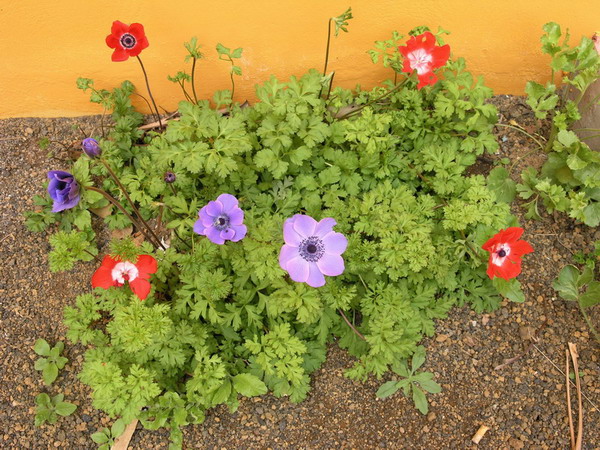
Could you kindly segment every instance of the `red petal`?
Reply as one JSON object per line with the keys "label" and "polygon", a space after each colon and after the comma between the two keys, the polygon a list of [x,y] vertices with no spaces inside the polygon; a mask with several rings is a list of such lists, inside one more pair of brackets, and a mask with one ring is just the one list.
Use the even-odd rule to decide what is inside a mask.
{"label": "red petal", "polygon": [[501,230],[501,233],[500,231],[502,241],[508,243],[515,242],[521,237],[524,232],[524,229],[520,227],[510,227],[505,230]]}
{"label": "red petal", "polygon": [[107,45],[111,48],[113,48],[113,49],[117,47],[119,43],[119,39],[113,35],[111,34],[112,35],[108,35],[105,40]]}
{"label": "red petal", "polygon": [[115,36],[118,40],[121,36],[121,35],[129,31],[130,26],[126,24],[117,20],[115,22],[114,20],[111,29],[111,34]]}
{"label": "red petal", "polygon": [[117,46],[112,55],[111,58],[113,62],[119,62],[126,61],[129,57],[129,53],[124,49],[119,46]]}
{"label": "red petal", "polygon": [[139,23],[134,23],[130,25],[128,32],[135,37],[137,43],[145,38],[145,34],[143,25]]}
{"label": "red petal", "polygon": [[421,43],[420,47],[426,50],[430,53],[434,48],[436,44],[436,39],[434,35],[430,32],[427,31],[422,34],[418,36],[417,35],[417,39],[421,41]]}
{"label": "red petal", "polygon": [[97,288],[98,287],[102,288],[107,289],[113,286],[116,286],[116,284],[112,278],[112,269],[104,266],[102,266],[96,270],[92,277],[91,283],[93,288]]}
{"label": "red petal", "polygon": [[129,283],[131,289],[136,296],[142,300],[146,299],[151,290],[151,286],[150,282],[145,279],[139,277]]}
{"label": "red petal", "polygon": [[156,273],[157,269],[157,261],[152,256],[148,255],[140,255],[135,265],[141,273],[147,274],[151,274]]}
{"label": "red petal", "polygon": [[433,62],[433,68],[438,68],[444,66],[447,62],[449,58],[450,54],[450,48],[448,44],[443,46],[434,48],[431,52],[433,59],[432,64]]}
{"label": "red petal", "polygon": [[534,250],[532,246],[527,242],[523,240],[518,240],[520,241],[515,242],[510,245],[511,251],[511,255],[514,255],[514,257],[520,257],[526,254],[532,253]]}
{"label": "red petal", "polygon": [[496,275],[506,280],[517,277],[521,272],[521,263],[520,259],[511,260],[507,258],[502,266],[496,266]]}

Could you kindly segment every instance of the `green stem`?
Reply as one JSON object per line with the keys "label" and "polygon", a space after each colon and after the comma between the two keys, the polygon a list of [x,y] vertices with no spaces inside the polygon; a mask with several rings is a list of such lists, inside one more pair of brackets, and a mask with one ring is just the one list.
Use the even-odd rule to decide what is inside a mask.
{"label": "green stem", "polygon": [[191,103],[193,103],[191,96],[190,96],[185,88],[183,81],[181,81],[177,84],[179,84],[186,99],[188,101]]}
{"label": "green stem", "polygon": [[581,306],[579,302],[577,302],[577,303],[584,318],[588,326],[592,332],[597,342],[600,343],[600,335],[593,325],[588,315],[585,311],[585,309]]}
{"label": "green stem", "polygon": [[338,311],[344,320],[347,324],[359,338],[365,341],[366,341],[366,339],[355,327],[348,319],[344,313],[341,309],[338,309]]}
{"label": "green stem", "polygon": [[195,103],[197,104],[198,100],[195,87],[195,68],[197,60],[194,56],[191,71],[191,79],[192,91]]}
{"label": "green stem", "polygon": [[86,249],[84,249],[84,253],[85,252],[94,258],[97,262],[101,262],[101,259],[96,256],[98,255],[95,255]]}
{"label": "green stem", "polygon": [[92,186],[86,186],[85,189],[93,191],[99,193],[104,196],[107,200],[115,206],[129,219],[131,223],[139,229],[144,235],[148,241],[154,243],[151,237],[147,233],[143,226],[135,219],[133,217],[118,201],[109,194],[103,190]]}
{"label": "green stem", "polygon": [[596,135],[592,135],[586,136],[581,138],[582,141],[584,141],[588,139],[593,139],[591,138],[599,137],[600,135],[600,134],[594,134]]}
{"label": "green stem", "polygon": [[387,92],[363,105],[361,105],[356,109],[338,118],[340,120],[347,118],[359,112],[363,109],[379,101],[397,91],[402,87],[407,80],[406,77],[402,82]]}
{"label": "green stem", "polygon": [[332,19],[331,17],[328,21],[328,31],[326,49],[325,62],[323,72],[323,76],[325,76],[327,72],[327,69],[329,57],[330,44],[331,38],[331,23]]}
{"label": "green stem", "polygon": [[100,160],[123,193],[132,208],[136,213],[140,220],[153,237],[156,243],[164,250],[166,249],[158,237],[142,216],[141,214],[130,197],[126,189],[120,181],[118,177],[110,167],[106,160],[102,159]]}
{"label": "green stem", "polygon": [[147,89],[151,100],[157,115],[157,119],[159,123],[159,128],[162,129],[162,124],[159,111],[156,104],[152,94],[151,91],[147,74],[144,66],[141,59],[138,54],[136,57],[142,69],[146,84]]}

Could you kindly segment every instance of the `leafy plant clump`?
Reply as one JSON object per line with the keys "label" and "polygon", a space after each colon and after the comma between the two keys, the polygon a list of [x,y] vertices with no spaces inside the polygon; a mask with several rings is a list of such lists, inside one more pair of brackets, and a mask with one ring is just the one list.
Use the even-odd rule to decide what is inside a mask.
{"label": "leafy plant clump", "polygon": [[[520,197],[526,200],[527,218],[539,218],[539,205],[541,201],[548,212],[558,211],[567,212],[569,216],[593,227],[600,225],[600,149],[593,149],[574,132],[573,124],[580,119],[582,114],[599,102],[598,96],[589,102],[583,102],[584,95],[593,83],[600,78],[600,58],[591,38],[583,37],[577,46],[570,46],[568,30],[564,36],[559,25],[552,22],[543,26],[545,34],[541,37],[542,51],[551,57],[551,78],[545,86],[534,81],[528,82],[526,88],[528,97],[527,102],[532,108],[537,119],[551,119],[551,132],[548,140],[543,149],[549,154],[547,160],[539,173],[531,167],[522,174],[522,183],[517,186]],[[562,87],[557,86],[556,78],[562,73]],[[588,135],[599,130],[579,128]]]}
{"label": "leafy plant clump", "polygon": [[59,341],[52,349],[45,339],[38,339],[34,345],[34,349],[35,353],[42,356],[36,360],[34,367],[37,371],[42,371],[42,375],[44,382],[48,387],[50,385],[55,381],[58,376],[59,370],[63,369],[68,361],[68,359],[60,355],[64,349],[64,343]]}
{"label": "leafy plant clump", "polygon": [[36,396],[36,405],[37,403],[35,418],[35,426],[40,426],[47,422],[52,425],[57,422],[59,416],[70,416],[76,409],[78,405],[63,401],[65,395],[61,394],[51,397],[46,393],[42,393]]}
{"label": "leafy plant clump", "polygon": [[[111,254],[133,263],[138,254],[153,254],[158,263],[150,295],[142,302],[122,286],[82,294],[64,311],[69,340],[89,346],[80,379],[93,388],[94,405],[126,423],[138,417],[146,428],[169,427],[175,444],[181,445],[181,425],[203,422],[206,409],[225,403],[234,412],[239,404],[239,394],[250,397],[271,392],[278,397],[287,396],[294,402],[303,400],[309,390],[310,374],[325,361],[327,345],[334,338],[357,359],[347,375],[353,379],[380,378],[391,369],[408,380],[394,386],[412,392],[418,407],[424,412],[423,390],[437,392],[438,388],[429,375],[412,373],[422,364],[421,338],[435,334],[434,320],[445,317],[452,306],[468,304],[478,311],[498,308],[502,295],[522,301],[518,282],[488,278],[482,244],[501,228],[515,224],[506,203],[498,202],[482,176],[465,174],[481,153],[495,151],[497,144],[492,133],[497,110],[485,101],[493,94],[480,79],[474,80],[462,58],[452,59],[437,71],[439,82],[417,89],[417,77],[401,73],[399,50],[383,44],[396,79],[372,90],[328,89],[332,78],[314,70],[284,82],[274,78],[255,88],[259,102],[247,108],[231,102],[233,91],[215,93],[215,102],[230,108],[218,111],[206,100],[180,102],[178,121],[170,121],[164,132],[140,132],[141,116],[130,107],[131,84],[127,82],[111,94],[93,89],[91,79],[77,83],[85,90],[92,90],[92,99],[111,109],[116,126],[101,143],[103,163],[82,155],[71,171],[82,188],[80,204],[58,216],[45,209],[30,215],[29,222],[36,229],[55,217],[61,230],[54,238],[55,264],[69,270],[73,262],[98,253],[82,244],[92,235],[89,209],[107,207],[108,200],[90,187],[96,184],[124,205],[102,219],[111,230],[130,227],[133,211],[106,167],[112,168],[133,202],[161,240],[146,239],[138,249],[130,240],[113,242]],[[278,263],[284,221],[295,214],[306,214],[318,220],[331,217],[348,240],[343,275],[327,278],[326,286],[315,288],[292,281]],[[248,233],[242,240],[218,245],[192,231],[200,208],[224,192],[237,197]],[[242,52],[221,47],[217,52],[232,65],[231,79],[237,72],[233,61]],[[94,439],[104,444],[112,438],[106,433]]]}

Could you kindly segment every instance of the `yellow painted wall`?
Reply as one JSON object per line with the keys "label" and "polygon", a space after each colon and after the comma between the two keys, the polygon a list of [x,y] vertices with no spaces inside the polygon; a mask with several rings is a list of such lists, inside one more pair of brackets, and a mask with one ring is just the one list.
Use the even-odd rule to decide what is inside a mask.
{"label": "yellow painted wall", "polygon": [[372,87],[389,77],[388,70],[372,64],[366,52],[376,40],[387,39],[394,28],[404,34],[414,26],[426,25],[436,30],[439,24],[453,33],[447,39],[454,56],[464,56],[472,73],[484,75],[487,83],[498,94],[522,94],[527,79],[545,80],[548,76],[547,58],[538,50],[542,24],[553,20],[571,29],[574,42],[600,28],[600,2],[593,0],[291,0],[128,0],[114,1],[90,0],[0,0],[0,117],[35,116],[69,116],[101,113],[100,107],[89,103],[86,95],[74,87],[78,76],[93,78],[97,87],[110,88],[129,78],[146,95],[143,78],[136,59],[114,64],[110,58],[112,51],[103,43],[113,20],[144,23],[150,45],[141,55],[148,71],[157,103],[168,110],[174,110],[181,97],[179,87],[165,79],[182,69],[185,52],[182,43],[197,35],[207,57],[199,66],[199,90],[202,97],[209,97],[215,89],[229,88],[228,64],[218,60],[214,47],[219,42],[229,47],[243,47],[243,76],[237,83],[235,100],[253,99],[254,85],[267,79],[271,73],[283,78],[304,73],[309,68],[323,68],[327,18],[343,13],[347,6],[352,6],[354,17],[349,26],[349,32],[333,40],[329,69],[336,71],[336,84],[351,88],[357,83]]}

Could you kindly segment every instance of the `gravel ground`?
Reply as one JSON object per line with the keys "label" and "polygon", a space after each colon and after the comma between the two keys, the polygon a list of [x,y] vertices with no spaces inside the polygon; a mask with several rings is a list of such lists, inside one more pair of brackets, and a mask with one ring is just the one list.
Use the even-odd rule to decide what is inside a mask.
{"label": "gravel ground", "polygon": [[[594,239],[600,239],[600,231],[579,225],[559,214],[536,222],[521,220],[536,253],[525,258],[522,280],[527,300],[524,304],[506,303],[493,314],[478,315],[466,308],[455,309],[447,319],[438,322],[436,337],[424,341],[428,356],[424,369],[434,372],[444,391],[430,397],[430,412],[426,417],[417,412],[410,401],[399,394],[379,401],[374,394],[383,381],[370,379],[364,384],[344,378],[343,371],[352,365],[352,358],[332,344],[325,365],[313,375],[313,390],[305,403],[297,404],[270,396],[243,400],[237,413],[232,414],[220,407],[208,412],[205,424],[184,429],[186,447],[192,448],[477,448],[470,440],[481,424],[491,428],[477,447],[483,448],[552,449],[569,447],[569,431],[566,410],[563,369],[568,341],[578,345],[583,392],[592,403],[584,400],[584,449],[600,448],[600,374],[599,349],[575,306],[558,299],[550,284],[562,266],[570,262],[573,252],[590,247]],[[65,339],[61,310],[88,289],[95,262],[78,265],[72,272],[53,274],[47,269],[48,236],[27,231],[23,225],[23,211],[33,209],[32,195],[43,192],[42,184],[48,169],[68,169],[68,149],[83,137],[81,129],[89,133],[98,122],[98,116],[74,119],[9,119],[0,121],[0,170],[6,182],[0,185],[1,199],[0,264],[0,356],[2,363],[0,398],[0,448],[96,448],[89,436],[112,421],[91,406],[90,390],[77,380],[85,349],[67,344],[65,354],[70,360],[52,387],[46,388],[33,366],[37,357],[31,348],[38,337],[53,343]],[[41,392],[65,394],[66,400],[79,405],[76,412],[51,426],[34,427],[35,396]],[[513,170],[514,180],[525,166],[541,164],[540,157],[526,154],[533,146],[525,135],[499,126],[500,157],[521,158]],[[521,97],[497,96],[493,101],[501,110],[501,123],[513,120],[533,132],[546,132],[544,124],[538,124]],[[137,429],[130,448],[143,449],[168,448],[168,432]],[[48,160],[47,150],[40,150],[38,143],[42,137],[50,137],[56,156]],[[522,354],[521,358],[501,369],[493,369],[506,359]],[[483,172],[489,169],[489,161],[482,160],[475,170]],[[600,323],[600,313],[593,310],[593,321]],[[530,334],[539,329],[534,341]],[[521,214],[516,204],[513,212]]]}

